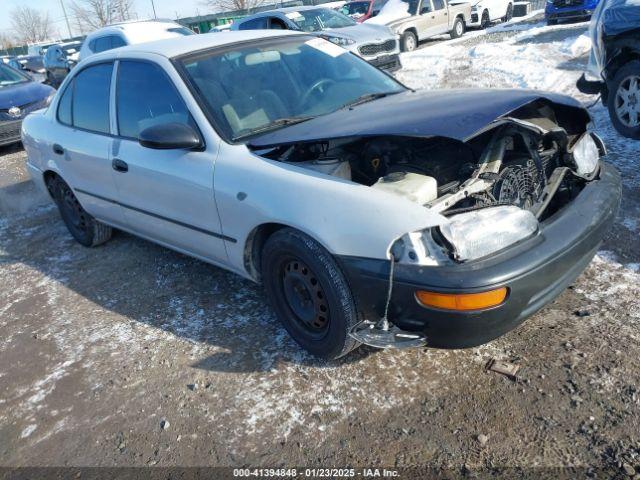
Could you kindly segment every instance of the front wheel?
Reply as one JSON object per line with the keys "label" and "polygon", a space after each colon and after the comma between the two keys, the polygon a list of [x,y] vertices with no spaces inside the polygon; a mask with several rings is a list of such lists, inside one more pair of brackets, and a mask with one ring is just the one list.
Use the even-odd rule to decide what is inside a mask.
{"label": "front wheel", "polygon": [[453,39],[461,37],[464,33],[465,32],[465,28],[464,23],[460,17],[459,18],[458,16],[454,22],[453,28],[450,33],[451,38]]}
{"label": "front wheel", "polygon": [[613,124],[616,130],[622,135],[628,138],[636,139],[640,139],[640,61],[631,61],[622,67],[608,84],[608,109]]}
{"label": "front wheel", "polygon": [[402,51],[409,52],[413,51],[417,48],[418,44],[418,40],[416,34],[410,31],[408,31],[403,34],[402,39]]}
{"label": "front wheel", "polygon": [[547,22],[546,22],[548,26],[553,26],[558,25],[558,20],[554,19],[547,19]]}
{"label": "front wheel", "polygon": [[277,316],[294,340],[313,355],[328,359],[335,359],[345,355],[360,344],[347,334],[358,322],[357,312],[353,298],[346,280],[335,260],[320,244],[301,232],[289,228],[285,228],[274,233],[267,241],[262,251],[261,272],[267,296]]}
{"label": "front wheel", "polygon": [[511,3],[509,3],[505,16],[502,19],[503,22],[507,22],[511,20],[513,17],[513,4]]}
{"label": "front wheel", "polygon": [[79,202],[71,189],[64,181],[57,177],[53,177],[48,181],[47,185],[57,205],[64,223],[74,239],[84,246],[91,247],[99,245],[109,240],[112,235],[112,228],[100,222],[86,212]]}

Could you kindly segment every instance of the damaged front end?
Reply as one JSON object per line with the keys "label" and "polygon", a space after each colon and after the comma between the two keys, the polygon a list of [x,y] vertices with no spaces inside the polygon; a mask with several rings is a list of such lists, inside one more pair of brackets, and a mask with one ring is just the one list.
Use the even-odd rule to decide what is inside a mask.
{"label": "damaged front end", "polygon": [[[588,131],[590,118],[585,110],[539,98],[503,115],[464,139],[435,135],[362,135],[283,144],[255,150],[259,155],[331,175],[398,196],[441,215],[448,221],[421,231],[406,233],[389,246],[390,271],[388,299],[380,318],[368,318],[350,333],[360,342],[379,347],[415,346],[428,343],[424,335],[399,329],[388,313],[392,294],[394,265],[414,265],[422,267],[454,266],[484,259],[537,234],[541,224],[571,203],[589,182],[597,178],[601,158],[605,153],[604,145],[596,135]],[[438,298],[438,303],[430,305],[417,298],[424,306],[446,310],[459,310],[459,299]],[[472,309],[492,308],[506,298],[506,289],[501,299],[496,295],[497,303],[469,303]]]}

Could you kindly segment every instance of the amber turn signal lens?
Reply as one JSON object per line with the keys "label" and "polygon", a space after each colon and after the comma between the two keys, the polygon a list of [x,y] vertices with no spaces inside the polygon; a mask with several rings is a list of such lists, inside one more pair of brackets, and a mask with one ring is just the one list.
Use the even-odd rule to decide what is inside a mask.
{"label": "amber turn signal lens", "polygon": [[446,310],[467,311],[487,309],[502,304],[506,298],[508,291],[506,287],[501,288],[485,292],[465,294],[447,294],[424,291],[416,291],[416,298],[421,305],[428,307]]}

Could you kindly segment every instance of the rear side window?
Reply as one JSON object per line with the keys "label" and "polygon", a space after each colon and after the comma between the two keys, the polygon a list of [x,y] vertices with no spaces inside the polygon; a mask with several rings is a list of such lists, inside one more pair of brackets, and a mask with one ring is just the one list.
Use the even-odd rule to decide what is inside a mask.
{"label": "rear side window", "polygon": [[71,126],[73,124],[72,117],[72,101],[74,84],[75,80],[73,80],[66,88],[63,95],[60,100],[58,105],[58,109],[57,113],[58,119],[61,123]]}
{"label": "rear side window", "polygon": [[94,48],[93,49],[94,53],[97,53],[109,50],[112,48],[111,45],[111,36],[104,36],[106,37],[101,37],[96,39],[94,44]]}
{"label": "rear side window", "polygon": [[433,0],[434,10],[441,10],[445,8],[445,5],[444,0]]}
{"label": "rear side window", "polygon": [[126,42],[120,37],[115,35],[111,37],[111,47],[112,49],[121,47],[126,46]]}
{"label": "rear side window", "polygon": [[268,17],[261,17],[244,22],[239,26],[239,30],[264,29],[267,29],[267,23]]}
{"label": "rear side window", "polygon": [[[73,80],[72,121],[74,127],[100,133],[110,133],[109,108],[110,86],[113,64],[100,64],[86,68],[77,75]],[[65,93],[69,91],[69,87]]]}
{"label": "rear side window", "polygon": [[195,127],[195,123],[191,117],[186,106],[171,81],[160,67],[152,63],[133,61],[121,61],[118,70],[116,101],[118,128],[120,136],[137,139],[141,131],[152,126],[169,123],[183,123]]}

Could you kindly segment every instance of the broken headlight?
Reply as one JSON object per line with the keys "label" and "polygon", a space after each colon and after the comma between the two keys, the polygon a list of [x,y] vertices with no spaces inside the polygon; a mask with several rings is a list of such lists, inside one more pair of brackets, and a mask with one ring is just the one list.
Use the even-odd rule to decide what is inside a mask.
{"label": "broken headlight", "polygon": [[441,226],[440,230],[443,236],[453,249],[454,258],[459,261],[467,261],[481,258],[503,249],[534,234],[538,228],[538,221],[530,211],[513,206],[498,206],[459,214],[451,217],[449,223]]}
{"label": "broken headlight", "polygon": [[592,133],[586,133],[575,145],[572,151],[574,161],[576,165],[575,173],[579,176],[584,177],[589,177],[596,170],[600,156],[600,150],[594,138]]}

